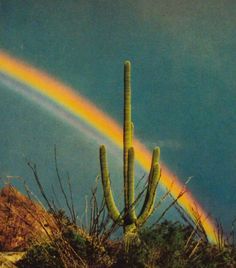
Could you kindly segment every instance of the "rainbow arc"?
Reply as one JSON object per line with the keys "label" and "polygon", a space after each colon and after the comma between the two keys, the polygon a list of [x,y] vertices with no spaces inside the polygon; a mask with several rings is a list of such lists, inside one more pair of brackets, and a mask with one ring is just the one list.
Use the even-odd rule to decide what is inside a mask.
{"label": "rainbow arc", "polygon": [[[37,92],[58,105],[64,110],[81,119],[101,134],[108,138],[113,143],[120,148],[122,148],[123,133],[121,127],[110,117],[105,113],[99,109],[90,101],[76,92],[70,87],[68,86],[44,72],[0,50],[0,72],[5,75],[29,87],[29,90]],[[202,225],[209,239],[213,243],[217,243],[217,234],[216,227],[200,205],[189,191],[182,195],[181,194],[185,188],[185,186],[162,162],[162,174],[160,182],[171,194],[176,199],[180,194],[181,196],[178,200],[179,204],[195,222],[197,214],[200,217]],[[136,159],[143,169],[148,172],[151,159],[151,154],[145,146],[138,140],[134,138],[134,146],[136,155]]]}

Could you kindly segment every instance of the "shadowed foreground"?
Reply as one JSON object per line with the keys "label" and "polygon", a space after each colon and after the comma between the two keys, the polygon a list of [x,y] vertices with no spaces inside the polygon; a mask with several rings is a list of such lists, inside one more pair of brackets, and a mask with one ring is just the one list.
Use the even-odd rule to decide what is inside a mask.
{"label": "shadowed foreground", "polygon": [[139,233],[140,239],[140,245],[134,245],[127,251],[124,246],[124,242],[121,238],[117,240],[111,239],[111,235],[115,228],[106,224],[97,214],[90,223],[90,228],[84,229],[75,224],[71,218],[67,216],[61,209],[48,212],[38,203],[32,200],[18,191],[12,186],[6,186],[0,193],[0,211],[1,219],[0,230],[1,236],[0,245],[2,253],[0,255],[1,267],[20,267],[24,268],[37,267],[53,268],[74,267],[236,267],[236,250],[234,245],[224,244],[216,246],[211,245],[202,237],[197,229],[190,225],[170,222],[165,220],[151,227],[141,229]]}

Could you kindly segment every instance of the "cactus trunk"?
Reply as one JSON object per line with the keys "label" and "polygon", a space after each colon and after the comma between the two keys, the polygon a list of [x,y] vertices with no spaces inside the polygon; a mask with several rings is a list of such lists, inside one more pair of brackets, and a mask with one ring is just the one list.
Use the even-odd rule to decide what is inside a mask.
{"label": "cactus trunk", "polygon": [[[128,195],[129,190],[128,165],[128,151],[131,146],[132,142],[131,118],[131,66],[129,61],[126,61],[124,65],[124,115],[123,136],[123,159],[124,167],[123,165],[124,187],[124,197],[125,209],[127,212],[129,208]],[[127,221],[129,221],[128,216],[127,214]]]}

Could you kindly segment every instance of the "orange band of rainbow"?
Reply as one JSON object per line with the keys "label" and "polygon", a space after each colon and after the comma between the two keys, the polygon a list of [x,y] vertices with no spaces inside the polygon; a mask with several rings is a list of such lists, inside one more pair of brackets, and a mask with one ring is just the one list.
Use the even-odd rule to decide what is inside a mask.
{"label": "orange band of rainbow", "polygon": [[[65,110],[82,119],[87,123],[109,139],[116,145],[121,148],[122,146],[123,135],[122,129],[115,121],[89,101],[77,93],[72,88],[53,78],[44,72],[37,69],[29,65],[18,59],[16,59],[4,52],[0,50],[0,72],[1,72],[29,86],[34,90],[60,105]],[[179,198],[178,202],[193,220],[196,218],[196,213],[201,216],[201,221],[209,240],[213,243],[217,243],[217,234],[215,226],[188,190],[186,193]],[[162,174],[160,183],[169,190],[173,197],[177,198],[184,188],[184,186],[172,172],[162,163]],[[149,171],[151,160],[151,153],[135,138],[134,143],[136,158],[139,164],[147,171]]]}

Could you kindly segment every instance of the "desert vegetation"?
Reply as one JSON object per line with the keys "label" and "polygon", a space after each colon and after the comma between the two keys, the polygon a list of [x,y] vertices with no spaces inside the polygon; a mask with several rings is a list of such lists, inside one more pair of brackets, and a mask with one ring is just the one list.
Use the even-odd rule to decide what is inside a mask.
{"label": "desert vegetation", "polygon": [[[9,220],[15,217],[18,224],[17,229],[23,221],[25,226],[22,225],[18,234],[9,231],[9,235],[6,240],[16,242],[12,245],[8,244],[8,251],[11,245],[18,254],[16,260],[22,258],[12,266],[6,261],[1,265],[8,265],[3,267],[67,267],[235,267],[236,263],[236,249],[233,241],[228,240],[224,245],[212,245],[207,239],[201,228],[188,222],[187,215],[183,215],[187,220],[183,223],[164,220],[151,225],[144,226],[138,229],[139,243],[132,243],[127,251],[122,237],[113,235],[116,230],[119,226],[110,221],[103,202],[99,206],[96,201],[96,184],[92,192],[90,211],[90,219],[89,226],[81,226],[73,222],[73,218],[69,217],[62,209],[56,207],[51,203],[53,209],[46,210],[34,201],[19,193],[16,189],[11,186],[4,189],[3,194],[10,195],[10,201],[5,200],[6,207],[11,211]],[[16,209],[20,203],[23,204],[20,215],[16,214]],[[28,230],[28,239],[23,242],[22,238],[25,231],[23,230]],[[33,221],[34,226],[26,224]],[[9,221],[8,229],[12,223]],[[11,208],[9,208],[9,202],[11,202]],[[35,225],[37,228],[37,232],[35,232]],[[31,203],[31,207],[26,205]],[[21,214],[24,218],[20,217]]]}
{"label": "desert vegetation", "polygon": [[[236,248],[233,239],[227,238],[224,234],[220,224],[218,226],[218,243],[213,245],[209,241],[201,222],[201,216],[197,214],[192,220],[178,204],[178,200],[185,193],[185,189],[162,210],[158,212],[157,220],[153,223],[146,226],[144,224],[156,209],[168,197],[172,198],[169,190],[159,198],[155,207],[156,192],[161,174],[161,168],[159,163],[160,151],[158,147],[154,147],[150,171],[147,177],[147,182],[139,192],[135,195],[134,166],[134,149],[132,143],[134,128],[131,118],[131,90],[130,83],[131,69],[130,62],[126,61],[124,68],[124,128],[123,151],[124,207],[122,211],[118,211],[112,192],[110,177],[106,156],[106,149],[104,145],[100,145],[100,160],[101,176],[98,176],[92,189],[89,210],[89,221],[86,227],[78,222],[78,218],[73,201],[70,179],[66,180],[69,191],[69,196],[64,189],[65,182],[62,178],[57,163],[57,155],[55,147],[55,168],[60,189],[66,205],[66,210],[56,206],[54,201],[48,198],[40,179],[36,165],[28,163],[36,183],[41,193],[45,206],[35,201],[30,190],[26,185],[27,196],[22,195],[14,187],[9,186],[3,190],[1,195],[5,198],[1,206],[1,223],[9,232],[4,231],[0,233],[2,251],[14,250],[20,252],[21,258],[11,267],[30,268],[39,268],[107,267],[219,267],[236,267]],[[179,213],[181,221],[173,222],[165,219],[165,215],[171,207],[175,207]],[[100,183],[100,177],[102,182],[103,194],[102,200],[98,202],[98,190]],[[143,205],[137,214],[137,204],[143,200]],[[123,228],[123,236],[119,234],[118,229]],[[10,239],[6,238],[8,233]]]}

